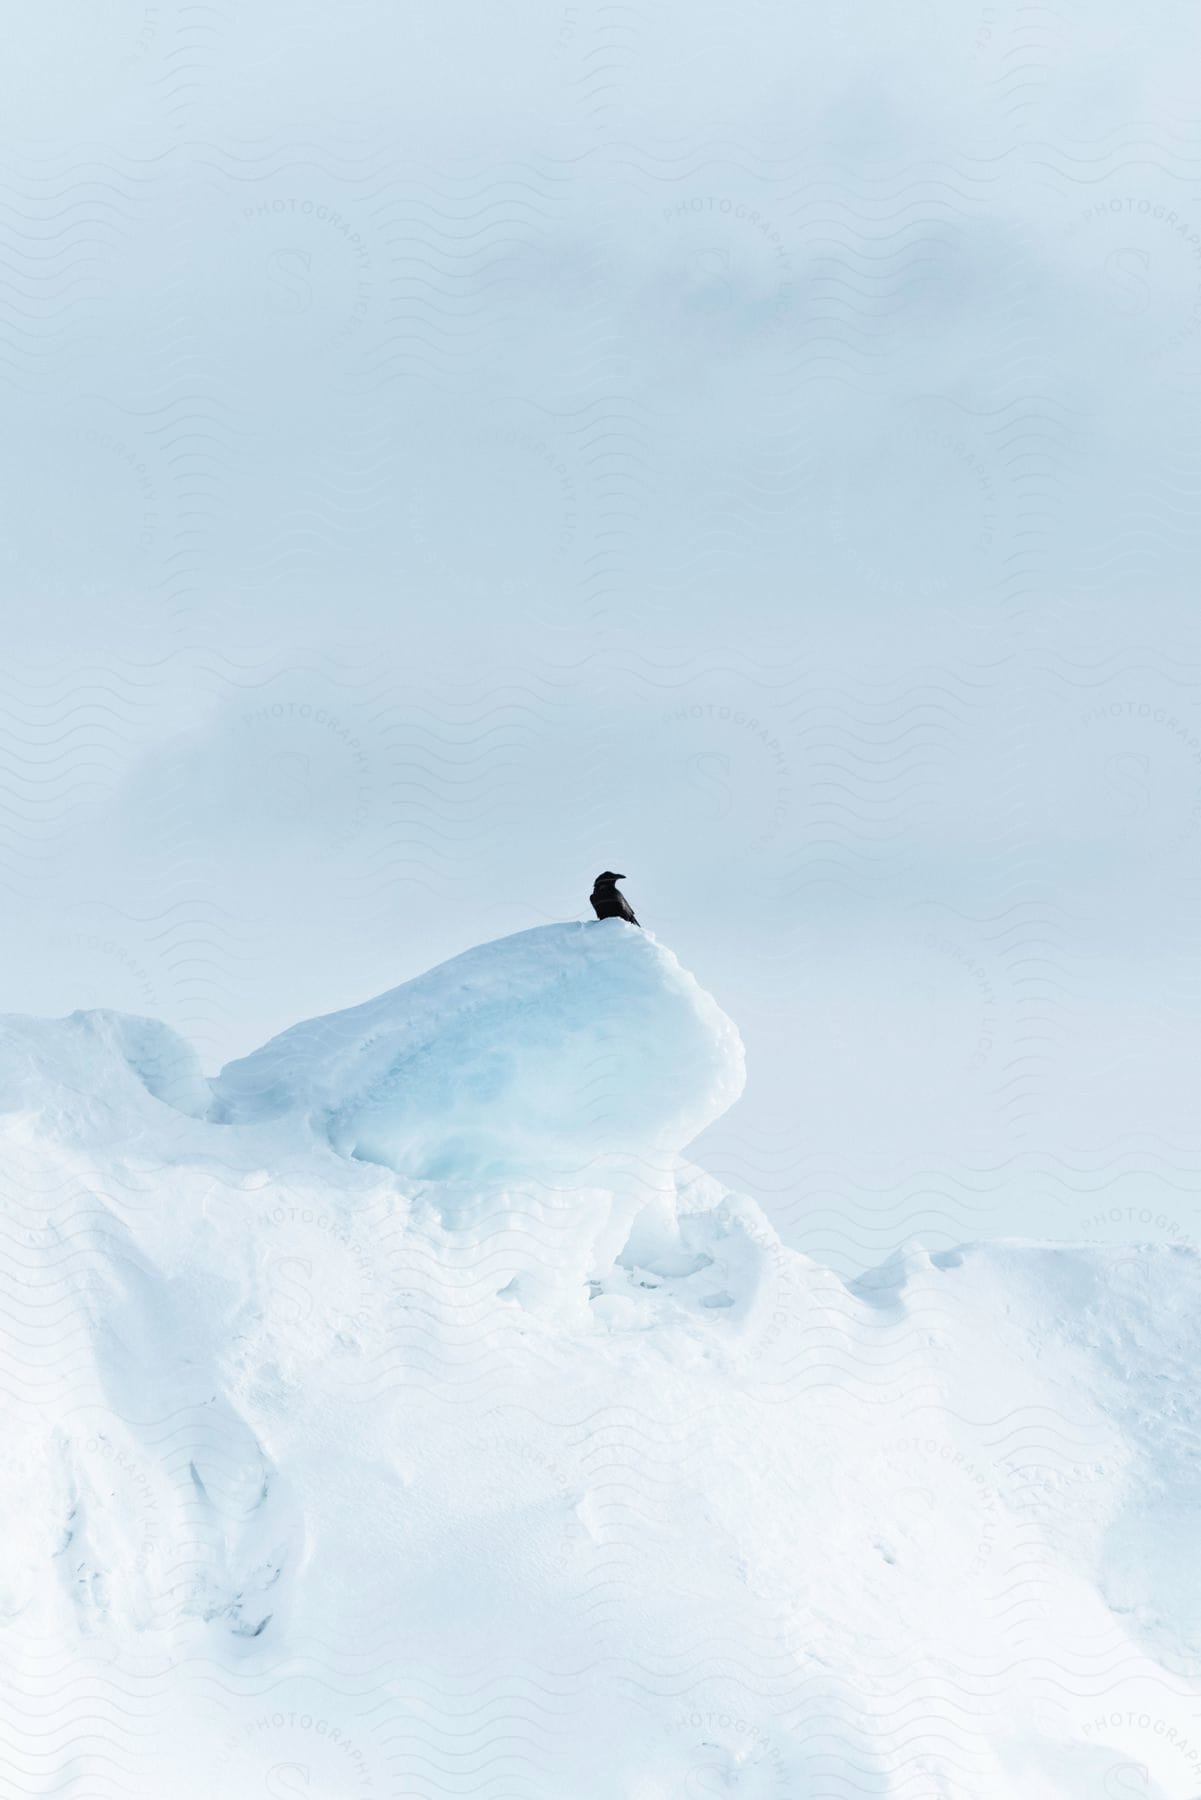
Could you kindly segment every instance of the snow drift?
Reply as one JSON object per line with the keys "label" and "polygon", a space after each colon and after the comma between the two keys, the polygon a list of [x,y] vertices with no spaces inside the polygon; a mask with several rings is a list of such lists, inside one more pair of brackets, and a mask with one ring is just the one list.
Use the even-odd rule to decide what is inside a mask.
{"label": "snow drift", "polygon": [[613,921],[540,927],[478,948],[366,1004],[295,1026],[220,1074],[214,1116],[232,1121],[302,1114],[341,1152],[432,1179],[575,1167],[598,1158],[672,1155],[729,1107],[742,1091],[744,1071],[739,1035],[714,1002],[655,939]]}
{"label": "snow drift", "polygon": [[1201,1791],[1200,1594],[1197,1587],[1199,1272],[1193,1251],[992,1244],[932,1256],[914,1245],[850,1285],[782,1247],[757,1209],[682,1160],[688,1142],[742,1090],[742,1050],[731,1022],[651,936],[612,922],[546,928],[483,946],[368,1004],[293,1028],[206,1082],[188,1045],[159,1023],[106,1013],[0,1021],[0,1103],[5,1207],[0,1685],[6,1792],[96,1800],[468,1795],[486,1800],[852,1800],[1073,1800],[1125,1793],[1180,1800]]}

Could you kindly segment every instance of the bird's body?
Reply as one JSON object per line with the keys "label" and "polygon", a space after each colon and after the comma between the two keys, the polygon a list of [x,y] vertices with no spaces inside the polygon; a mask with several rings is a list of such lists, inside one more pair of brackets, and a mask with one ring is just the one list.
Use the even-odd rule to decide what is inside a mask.
{"label": "bird's body", "polygon": [[611,871],[604,871],[596,878],[590,898],[598,919],[617,917],[637,926],[639,922],[625,896],[617,890],[616,883],[626,877]]}

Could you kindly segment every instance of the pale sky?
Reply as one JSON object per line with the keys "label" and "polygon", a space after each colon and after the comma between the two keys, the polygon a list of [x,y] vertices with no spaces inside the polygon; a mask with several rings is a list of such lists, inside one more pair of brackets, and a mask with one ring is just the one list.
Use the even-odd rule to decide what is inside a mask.
{"label": "pale sky", "polygon": [[1197,1237],[1196,1004],[1201,986],[1201,644],[1195,595],[1201,462],[1201,24],[1194,6],[697,5],[158,6],[24,8],[1,68],[0,375],[7,391],[1,552],[9,654],[0,673],[0,898],[10,1011],[106,1006],[163,1017],[196,1041],[211,1069],[293,1020],[368,997],[481,940],[587,911],[594,873],[621,868],[637,912],[739,1021],[749,1049],[747,1098],[706,1140],[706,1164],[757,1196],[788,1241],[849,1269],[911,1236]]}

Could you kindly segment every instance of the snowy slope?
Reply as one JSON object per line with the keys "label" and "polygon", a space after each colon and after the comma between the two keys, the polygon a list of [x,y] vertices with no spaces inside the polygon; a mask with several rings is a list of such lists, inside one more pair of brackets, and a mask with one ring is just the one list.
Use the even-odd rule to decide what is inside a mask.
{"label": "snowy slope", "polygon": [[1082,1800],[1125,1793],[1179,1800],[1201,1793],[1197,1257],[1188,1249],[1121,1250],[1000,1243],[931,1256],[915,1245],[850,1285],[780,1245],[756,1209],[681,1160],[685,1145],[742,1090],[742,1050],[731,1022],[650,935],[609,922],[544,928],[481,947],[366,1005],[296,1027],[205,1083],[189,1047],[158,1023],[99,1013],[0,1023],[6,1261],[0,1487],[11,1524],[0,1543],[3,1793],[103,1800],[482,1796],[482,1800],[858,1800]]}
{"label": "snowy slope", "polygon": [[615,920],[541,927],[478,948],[366,1004],[291,1028],[252,1055],[227,1067],[215,1084],[218,1118],[240,1120],[300,1114],[313,1121],[338,1150],[412,1174],[437,1178],[575,1166],[595,1156],[676,1152],[740,1096],[744,1077],[740,1039],[718,1007],[654,940]]}

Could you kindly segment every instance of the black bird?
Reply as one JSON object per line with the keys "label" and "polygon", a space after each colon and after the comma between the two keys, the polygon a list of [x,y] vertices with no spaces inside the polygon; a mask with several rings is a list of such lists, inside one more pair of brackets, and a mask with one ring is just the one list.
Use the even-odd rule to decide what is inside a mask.
{"label": "black bird", "polygon": [[625,879],[624,875],[605,870],[596,878],[590,898],[598,919],[617,917],[638,926],[639,922],[625,896],[618,891],[615,884],[619,881]]}

